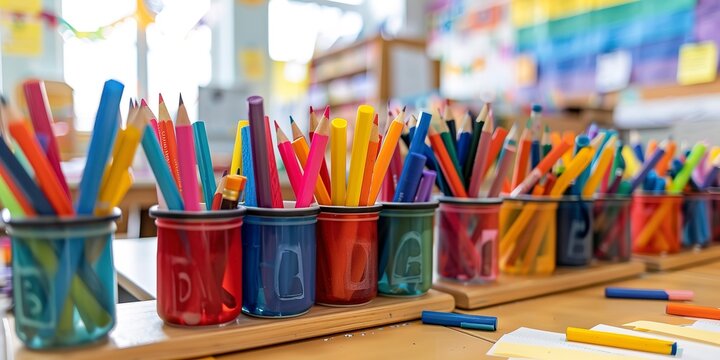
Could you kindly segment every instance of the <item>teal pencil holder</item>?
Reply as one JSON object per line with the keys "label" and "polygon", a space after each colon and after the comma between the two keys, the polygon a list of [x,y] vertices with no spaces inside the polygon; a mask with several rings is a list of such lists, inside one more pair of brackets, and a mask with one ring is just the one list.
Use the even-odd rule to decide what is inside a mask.
{"label": "teal pencil holder", "polygon": [[[112,241],[120,211],[116,208],[111,215],[100,217],[77,217],[69,218],[43,217],[20,219],[12,218],[7,210],[3,210],[3,219],[7,225],[6,229],[12,239],[13,258],[12,263],[15,308],[14,313],[16,334],[29,349],[48,349],[82,345],[103,339],[114,326],[116,321],[116,281],[113,263]],[[71,242],[81,242],[83,246],[70,246]]]}
{"label": "teal pencil holder", "polygon": [[379,237],[378,292],[385,296],[419,296],[425,294],[430,288],[432,284],[432,264],[435,211],[439,204],[435,201],[419,203],[384,203],[379,217]]}

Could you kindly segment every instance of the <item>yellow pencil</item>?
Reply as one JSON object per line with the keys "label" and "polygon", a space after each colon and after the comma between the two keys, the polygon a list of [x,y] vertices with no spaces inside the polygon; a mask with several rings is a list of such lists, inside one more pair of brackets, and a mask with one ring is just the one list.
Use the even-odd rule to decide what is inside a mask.
{"label": "yellow pencil", "polygon": [[107,175],[107,181],[104,187],[101,188],[95,212],[98,215],[104,215],[110,213],[114,207],[113,200],[118,198],[117,192],[122,191],[127,191],[130,186],[120,186],[122,181],[127,181],[126,173],[132,164],[133,159],[143,133],[150,118],[154,117],[150,112],[147,105],[144,100],[140,108],[128,122],[126,128],[123,132],[123,136],[122,143],[118,149]]}
{"label": "yellow pencil", "polygon": [[590,197],[595,191],[608,170],[615,154],[615,150],[616,137],[613,135],[608,141],[604,147],[590,176],[582,192],[582,197]]}
{"label": "yellow pencil", "polygon": [[234,175],[242,175],[242,144],[241,129],[249,124],[248,120],[239,120],[237,124],[236,136],[234,144],[231,164],[229,174]]}
{"label": "yellow pencil", "polygon": [[572,159],[560,177],[556,181],[550,193],[551,196],[561,196],[570,185],[573,180],[589,165],[593,157],[593,150],[589,147],[584,147]]}
{"label": "yellow pencil", "polygon": [[347,146],[347,122],[345,119],[337,118],[332,120],[331,125],[330,143],[331,159],[331,199],[332,205],[339,206],[345,205],[346,191],[346,168]]}
{"label": "yellow pencil", "polygon": [[621,151],[621,155],[622,155],[625,162],[626,166],[624,177],[626,178],[633,177],[641,169],[642,165],[631,148],[627,145],[624,145]]}
{"label": "yellow pencil", "polygon": [[675,342],[656,339],[629,335],[569,327],[566,330],[566,340],[570,341],[605,346],[668,355],[675,355],[677,352],[677,343]]}
{"label": "yellow pencil", "polygon": [[348,183],[347,186],[345,206],[358,206],[362,187],[364,169],[367,158],[367,153],[371,132],[374,114],[375,112],[373,107],[368,105],[362,105],[358,107],[354,132]]}

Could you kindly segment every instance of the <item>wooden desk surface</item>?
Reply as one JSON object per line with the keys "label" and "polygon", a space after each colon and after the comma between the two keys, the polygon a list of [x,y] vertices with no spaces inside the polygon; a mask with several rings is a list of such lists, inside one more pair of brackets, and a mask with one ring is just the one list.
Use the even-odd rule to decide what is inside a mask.
{"label": "wooden desk surface", "polygon": [[439,326],[422,325],[419,321],[411,322],[322,337],[309,340],[243,352],[214,356],[220,360],[243,360],[247,359],[260,360],[271,360],[291,357],[295,359],[325,359],[329,360],[346,359],[440,359],[484,359],[492,343],[460,332],[450,328]]}
{"label": "wooden desk surface", "polygon": [[694,304],[710,306],[720,306],[720,263],[720,262],[673,272],[646,275],[642,278],[629,280],[543,297],[466,312],[472,314],[497,316],[499,324],[497,332],[486,332],[467,330],[460,330],[468,334],[494,342],[498,340],[502,335],[513,331],[520,327],[527,327],[563,333],[568,326],[587,328],[600,324],[619,326],[626,323],[639,320],[646,320],[677,324],[684,324],[692,322],[684,318],[665,314],[666,301],[648,300],[608,299],[604,298],[604,290],[606,286],[693,290],[695,293]]}

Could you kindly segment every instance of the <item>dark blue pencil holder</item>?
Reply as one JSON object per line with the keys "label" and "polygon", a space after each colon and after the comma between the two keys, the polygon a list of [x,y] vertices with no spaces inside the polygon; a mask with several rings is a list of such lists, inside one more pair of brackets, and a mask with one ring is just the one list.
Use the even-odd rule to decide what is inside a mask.
{"label": "dark blue pencil holder", "polygon": [[683,247],[687,248],[696,247],[703,247],[708,246],[712,237],[711,218],[711,194],[707,193],[684,194],[682,207],[683,215],[682,242]]}
{"label": "dark blue pencil holder", "polygon": [[316,274],[316,230],[317,216],[320,211],[318,206],[300,209],[288,208],[281,209],[248,207],[242,228],[243,268],[243,312],[252,316],[274,318],[298,316],[308,312],[315,302]]}
{"label": "dark blue pencil holder", "polygon": [[592,259],[593,235],[593,201],[589,199],[585,199],[575,196],[567,196],[560,199],[558,203],[556,220],[557,228],[556,263],[559,266],[584,266],[589,265]]}

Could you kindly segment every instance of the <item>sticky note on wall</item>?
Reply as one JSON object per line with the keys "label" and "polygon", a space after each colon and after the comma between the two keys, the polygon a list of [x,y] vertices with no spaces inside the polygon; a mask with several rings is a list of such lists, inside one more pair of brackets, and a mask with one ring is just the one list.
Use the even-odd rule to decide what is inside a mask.
{"label": "sticky note on wall", "polygon": [[681,47],[679,57],[677,79],[678,83],[682,85],[687,85],[705,83],[714,81],[717,75],[718,57],[718,52],[717,45],[711,41],[699,43],[686,44]]}
{"label": "sticky note on wall", "polygon": [[7,20],[0,22],[0,26],[8,30],[2,40],[2,52],[7,55],[16,56],[38,56],[42,53],[43,47],[43,28],[41,20],[32,20],[19,21]]}

